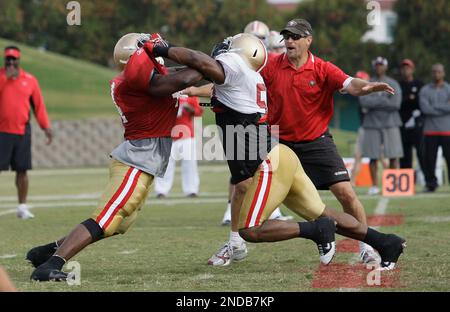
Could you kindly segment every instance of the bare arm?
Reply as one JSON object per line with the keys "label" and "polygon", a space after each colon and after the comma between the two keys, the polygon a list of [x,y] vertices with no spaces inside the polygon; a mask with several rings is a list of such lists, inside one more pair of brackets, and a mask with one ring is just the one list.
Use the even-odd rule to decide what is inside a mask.
{"label": "bare arm", "polygon": [[152,77],[151,82],[149,88],[149,94],[157,96],[169,96],[176,92],[180,91],[197,83],[203,79],[203,75],[199,72],[193,69],[183,69],[183,70],[170,74],[166,75],[162,75],[156,74]]}
{"label": "bare arm", "polygon": [[183,93],[189,96],[207,97],[211,97],[212,96],[212,92],[213,84],[211,83],[198,87],[189,87],[182,91]]}
{"label": "bare arm", "polygon": [[389,93],[393,95],[395,94],[395,90],[389,84],[380,82],[370,82],[357,78],[353,78],[346,90],[348,93],[354,96],[362,96],[370,94],[370,93],[384,91]]}
{"label": "bare arm", "polygon": [[171,47],[168,51],[168,58],[180,64],[182,64],[194,69],[202,73],[206,77],[210,79],[214,82],[218,84],[223,84],[225,80],[225,74],[223,69],[219,62],[202,52],[196,51],[181,47]]}

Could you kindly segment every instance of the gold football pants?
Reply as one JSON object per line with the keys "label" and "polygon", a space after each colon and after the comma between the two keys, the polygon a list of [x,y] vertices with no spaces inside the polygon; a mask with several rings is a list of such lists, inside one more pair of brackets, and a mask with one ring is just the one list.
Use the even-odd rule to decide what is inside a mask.
{"label": "gold football pants", "polygon": [[153,180],[153,176],[133,167],[124,164],[116,160],[112,160],[110,167],[110,177],[108,186],[104,192],[98,205],[92,216],[92,217],[103,230],[106,237],[116,234],[124,234],[134,222],[137,216],[137,212],[145,202]]}
{"label": "gold football pants", "polygon": [[321,199],[317,190],[305,172],[296,154],[289,148],[283,144],[279,144],[273,148],[256,172],[244,198],[240,213],[239,229],[254,227],[261,225],[272,213],[280,204],[284,203],[287,207],[298,215],[309,221],[317,218],[323,213],[325,206]]}

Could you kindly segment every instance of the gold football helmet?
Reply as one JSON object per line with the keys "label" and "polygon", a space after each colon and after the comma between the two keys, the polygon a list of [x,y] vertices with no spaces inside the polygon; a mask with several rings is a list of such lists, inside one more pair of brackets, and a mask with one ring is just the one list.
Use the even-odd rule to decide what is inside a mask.
{"label": "gold football helmet", "polygon": [[114,61],[118,67],[122,70],[125,66],[133,53],[141,47],[142,47],[144,43],[150,39],[150,34],[134,33],[129,33],[120,38],[116,44],[114,50]]}
{"label": "gold football helmet", "polygon": [[260,21],[256,20],[254,21],[253,21],[248,24],[247,25],[244,30],[244,33],[252,34],[262,40],[266,40],[269,35],[270,31],[268,26],[264,23]]}
{"label": "gold football helmet", "polygon": [[260,39],[253,35],[245,33],[241,33],[236,35],[231,38],[231,42],[229,51],[237,54],[246,62],[249,67],[257,72],[263,69],[267,62],[267,52],[266,48],[264,44]]}

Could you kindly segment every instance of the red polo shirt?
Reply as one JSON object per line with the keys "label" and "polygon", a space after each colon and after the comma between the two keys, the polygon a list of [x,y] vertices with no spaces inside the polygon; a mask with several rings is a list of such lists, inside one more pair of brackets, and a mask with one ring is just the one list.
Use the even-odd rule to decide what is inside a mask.
{"label": "red polo shirt", "polygon": [[[200,105],[198,97],[190,97],[186,99],[179,99],[179,108],[177,117],[176,122],[176,126],[180,126],[182,128],[178,128],[182,131],[174,131],[172,128],[172,136],[173,140],[183,139],[187,138],[191,138],[195,137],[194,132],[193,118],[198,117],[202,115],[203,110]],[[190,107],[195,111],[192,113],[186,109],[186,105]]]}
{"label": "red polo shirt", "polygon": [[30,118],[30,109],[32,104],[37,121],[42,129],[50,128],[50,124],[44,103],[38,83],[35,77],[21,69],[17,78],[13,79],[7,79],[4,67],[0,71],[0,132],[22,135],[25,133],[25,128]]}
{"label": "red polo shirt", "polygon": [[268,119],[269,125],[279,125],[279,134],[272,133],[283,140],[293,142],[314,140],[325,132],[333,115],[333,93],[343,88],[345,82],[349,77],[340,69],[330,62],[326,62],[309,52],[308,60],[301,68],[297,69],[289,62],[288,57],[284,53],[270,60],[261,73],[266,84],[268,96]]}

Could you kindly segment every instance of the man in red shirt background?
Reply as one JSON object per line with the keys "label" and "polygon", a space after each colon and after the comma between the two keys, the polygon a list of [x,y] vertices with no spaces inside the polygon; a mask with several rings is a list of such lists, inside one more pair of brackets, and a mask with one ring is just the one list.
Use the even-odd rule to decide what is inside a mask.
{"label": "man in red shirt background", "polygon": [[[266,84],[268,97],[268,123],[279,127],[279,133],[271,133],[279,138],[280,142],[288,146],[297,154],[308,176],[319,190],[330,189],[343,207],[344,211],[353,216],[363,224],[367,224],[365,211],[351,185],[349,175],[328,129],[329,123],[333,115],[333,95],[336,90],[356,96],[360,96],[379,91],[395,92],[387,83],[368,82],[357,78],[350,77],[332,63],[324,61],[312,54],[309,50],[313,40],[312,26],[305,19],[295,19],[288,22],[286,26],[281,32],[285,42],[286,52],[271,59],[261,73]],[[369,245],[361,245],[361,259],[364,263],[373,261],[376,256]]]}
{"label": "man in red shirt background", "polygon": [[172,130],[172,138],[173,140],[171,154],[167,168],[163,178],[156,177],[155,182],[155,189],[158,199],[167,196],[173,185],[176,163],[178,159],[181,163],[182,189],[184,194],[190,197],[196,197],[199,191],[199,184],[200,182],[198,173],[196,151],[194,127],[194,117],[198,117],[202,115],[203,110],[200,106],[198,97],[189,97],[185,95],[181,95],[178,100],[178,112],[175,126]]}
{"label": "man in red shirt background", "polygon": [[52,143],[52,133],[49,120],[46,109],[37,79],[35,77],[21,69],[19,65],[21,53],[19,48],[15,46],[10,46],[5,48],[4,68],[0,69],[0,171],[9,170],[9,168],[16,172],[16,185],[18,192],[18,199],[19,205],[17,209],[17,217],[24,219],[34,218],[34,216],[28,209],[26,202],[28,190],[28,178],[27,171],[32,168],[31,149],[31,139],[30,112],[32,107],[35,116],[39,125],[44,131],[47,138],[47,144]]}

